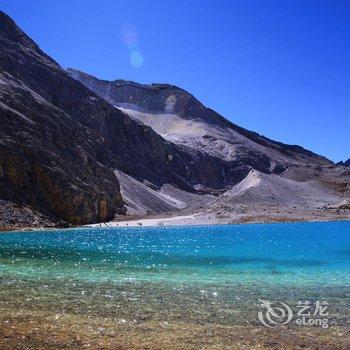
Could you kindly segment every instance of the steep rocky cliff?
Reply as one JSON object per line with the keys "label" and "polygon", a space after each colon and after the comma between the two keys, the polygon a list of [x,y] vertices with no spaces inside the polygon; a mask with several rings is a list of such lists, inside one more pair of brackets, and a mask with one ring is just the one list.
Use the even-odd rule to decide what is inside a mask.
{"label": "steep rocky cliff", "polygon": [[[342,184],[334,183],[334,174],[340,174],[332,162],[301,147],[282,144],[240,127],[230,122],[212,110],[205,107],[189,93],[175,86],[164,84],[143,85],[119,80],[112,82],[99,80],[87,74],[74,70],[65,71],[51,58],[44,53],[7,15],[0,11],[0,201],[0,225],[13,221],[10,217],[23,215],[22,222],[27,224],[32,220],[39,223],[46,223],[64,221],[75,224],[80,224],[110,220],[117,214],[124,214],[127,208],[133,208],[136,212],[167,211],[205,203],[230,190],[251,174],[252,169],[267,175],[285,177],[294,181],[308,181],[317,178],[329,187],[346,189],[348,173],[343,171]],[[123,185],[121,192],[118,177]]]}
{"label": "steep rocky cliff", "polygon": [[0,198],[12,201],[24,206],[31,206],[39,210],[54,222],[60,219],[77,224],[112,219],[116,212],[123,212],[123,203],[119,190],[119,185],[112,170],[100,162],[100,153],[104,146],[103,138],[94,131],[85,127],[74,119],[55,103],[54,99],[63,99],[56,85],[64,89],[64,82],[60,78],[66,74],[56,63],[47,56],[4,14],[0,12],[0,169]]}
{"label": "steep rocky cliff", "polygon": [[31,206],[40,210],[53,219],[62,219],[79,224],[112,219],[115,214],[124,212],[123,201],[120,194],[118,182],[112,170],[117,168],[141,181],[147,181],[157,186],[168,183],[190,191],[211,191],[241,179],[240,166],[248,172],[244,164],[237,164],[237,171],[233,171],[219,159],[199,151],[189,153],[162,138],[149,127],[134,120],[113,106],[71,77],[53,60],[49,57],[25,34],[16,25],[6,14],[0,12],[0,155],[0,198]]}
{"label": "steep rocky cliff", "polygon": [[[283,208],[292,207],[321,208],[331,203],[335,206],[349,199],[349,172],[336,166],[329,160],[299,146],[289,145],[271,140],[263,136],[240,127],[226,119],[214,111],[202,105],[194,96],[182,89],[169,84],[155,84],[145,85],[123,80],[107,81],[98,79],[79,70],[68,69],[69,74],[116,107],[122,110],[132,118],[151,127],[161,136],[175,144],[187,153],[200,152],[221,161],[221,168],[237,175],[229,182],[219,181],[224,194],[205,206],[212,209],[216,207],[218,212],[230,212],[241,202],[246,205],[254,206],[258,204],[273,205]],[[125,191],[131,186],[125,186],[121,176],[124,197],[128,199],[128,205],[133,206],[134,199],[138,199],[132,191]],[[258,174],[258,180],[254,182],[251,174]]]}
{"label": "steep rocky cliff", "polygon": [[123,213],[123,202],[120,194],[118,182],[112,170],[116,166],[141,178],[176,181],[177,173],[172,170],[170,158],[177,169],[184,173],[187,167],[176,150],[148,127],[139,124],[111,106],[75,80],[71,78],[28,37],[4,13],[0,13],[0,189],[0,198],[31,206],[40,210],[53,219],[62,219],[78,224],[112,219],[116,213]]}
{"label": "steep rocky cliff", "polygon": [[155,84],[145,85],[123,80],[107,81],[98,79],[88,74],[69,68],[68,73],[72,76],[115,106],[119,108],[132,117],[148,125],[165,138],[179,145],[186,146],[193,149],[201,150],[211,156],[215,156],[227,162],[234,161],[240,161],[254,168],[267,173],[277,173],[281,172],[291,165],[307,164],[318,166],[331,166],[332,162],[299,146],[288,145],[274,141],[238,126],[202,104],[192,95],[184,90],[175,86],[166,84]]}

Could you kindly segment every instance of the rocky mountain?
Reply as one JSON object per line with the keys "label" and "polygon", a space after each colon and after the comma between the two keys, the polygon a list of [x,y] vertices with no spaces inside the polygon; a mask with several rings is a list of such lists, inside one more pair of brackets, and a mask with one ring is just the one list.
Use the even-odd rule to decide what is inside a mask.
{"label": "rocky mountain", "polygon": [[[37,45],[24,34],[7,15],[0,13],[0,174],[0,199],[35,207],[54,220],[63,219],[73,223],[82,223],[114,218],[115,212],[123,210],[123,202],[120,194],[119,187],[112,170],[105,165],[100,159],[104,145],[103,137],[94,130],[86,127],[69,114],[69,106],[62,106],[70,102],[62,96],[72,90],[77,94],[71,94],[71,110],[77,108],[73,99],[85,98],[85,102],[91,95],[89,91],[75,89],[76,82],[70,80],[59,66],[39,49]],[[61,92],[66,88],[67,92]]]}
{"label": "rocky mountain", "polygon": [[100,80],[90,75],[71,68],[67,70],[69,74],[106,100],[132,117],[151,127],[165,138],[181,146],[203,151],[209,155],[218,157],[226,162],[234,162],[241,161],[245,164],[267,173],[280,173],[291,165],[308,164],[325,166],[333,164],[332,162],[300,147],[287,145],[269,139],[256,133],[247,130],[232,123],[214,111],[204,106],[193,96],[184,90],[173,85],[161,84],[144,85],[128,81],[119,80],[111,81]]}
{"label": "rocky mountain", "polygon": [[231,175],[220,167],[222,161],[199,152],[190,154],[186,153],[157,134],[150,128],[132,119],[68,75],[54,60],[49,57],[25,34],[16,25],[6,14],[0,12],[0,183],[0,199],[31,206],[41,211],[53,219],[61,219],[77,224],[109,220],[117,213],[124,213],[124,203],[120,193],[118,181],[113,171],[119,169],[141,181],[147,181],[158,186],[164,183],[171,183],[178,187],[195,192],[194,185],[200,183],[209,188],[218,187],[221,183],[230,182]]}
{"label": "rocky mountain", "polygon": [[[293,195],[293,188],[308,189],[317,187],[316,191],[310,191],[316,199],[309,202],[319,205],[322,194],[331,191],[321,202],[335,202],[347,193],[348,173],[325,158],[299,147],[282,144],[233,124],[212,110],[205,107],[189,93],[175,86],[164,84],[143,85],[119,80],[111,82],[100,80],[85,73],[70,69],[66,71],[47,55],[4,13],[0,13],[0,226],[13,226],[13,217],[25,227],[29,222],[48,225],[56,222],[78,224],[107,221],[126,213],[143,214],[190,210],[205,206],[210,207],[210,203],[232,205],[242,197],[236,186],[253,182],[254,186],[246,186],[250,192],[259,193],[259,202],[266,200],[265,186],[274,189],[283,186],[284,196]],[[305,182],[306,186],[291,185],[289,181]]]}
{"label": "rocky mountain", "polygon": [[239,175],[230,184],[222,183],[222,188],[226,190],[225,194],[219,199],[219,203],[239,203],[252,204],[261,203],[286,206],[296,206],[321,207],[331,203],[335,203],[344,198],[348,190],[349,177],[347,172],[341,174],[332,162],[299,146],[293,146],[274,141],[258,134],[242,128],[226,119],[214,111],[204,106],[193,96],[184,90],[173,85],[161,84],[144,85],[128,81],[119,80],[111,81],[100,80],[86,73],[72,69],[68,69],[69,74],[110,103],[127,114],[132,118],[151,127],[163,137],[189,153],[199,150],[209,156],[218,158],[233,171],[237,171]]}
{"label": "rocky mountain", "polygon": [[350,159],[348,159],[348,160],[344,162],[342,161],[341,161],[336,164],[340,165],[345,166],[350,166]]}

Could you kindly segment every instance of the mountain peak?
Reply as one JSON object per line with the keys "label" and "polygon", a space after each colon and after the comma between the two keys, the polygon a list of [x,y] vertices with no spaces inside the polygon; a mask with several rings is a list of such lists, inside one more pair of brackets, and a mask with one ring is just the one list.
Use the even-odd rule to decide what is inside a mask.
{"label": "mountain peak", "polygon": [[337,165],[348,166],[350,166],[350,157],[349,159],[344,162],[345,161],[341,161],[337,163]]}
{"label": "mountain peak", "polygon": [[187,93],[185,90],[175,85],[167,83],[156,83],[144,84],[129,80],[121,79],[116,79],[111,81],[97,78],[92,75],[77,69],[70,67],[66,69],[68,74],[74,78],[78,80],[84,80],[102,81],[119,86],[127,86],[140,88],[160,91],[168,89],[172,89],[182,91]]}
{"label": "mountain peak", "polygon": [[[42,51],[38,45],[26,34],[19,28],[12,18],[0,10],[0,39],[6,41],[9,46],[9,55],[14,50],[18,51],[23,48],[27,53],[29,49],[33,54],[43,62],[45,61],[45,64],[49,64],[57,68],[61,69],[58,63]],[[0,68],[2,64],[0,60]],[[6,70],[5,66],[2,67]],[[24,57],[26,55],[21,55]]]}
{"label": "mountain peak", "polygon": [[[330,197],[334,203],[344,193],[336,193],[335,197],[322,194],[341,186],[347,173],[345,168],[340,181],[336,178],[339,168],[333,170],[333,163],[298,146],[285,145],[238,126],[204,105],[188,92],[171,84],[141,84],[126,80],[104,81],[74,69],[64,70],[40,49],[8,16],[0,12],[0,136],[0,199],[23,205],[29,205],[48,216],[79,224],[112,219],[116,213],[124,214],[125,204],[142,211],[172,210],[194,205],[189,210],[210,199],[214,209],[221,206],[222,194],[245,179],[252,170],[268,175],[257,190],[249,191],[269,202],[270,184],[277,184],[288,199],[296,189],[309,194],[309,187],[298,184],[310,182],[321,188],[309,205],[323,205]],[[229,200],[224,199],[224,204],[232,208]],[[255,198],[247,195],[254,206]],[[251,174],[245,182],[251,183]],[[218,202],[211,195],[219,197]]]}
{"label": "mountain peak", "polygon": [[40,50],[37,44],[26,35],[16,24],[13,19],[8,16],[8,15],[1,11],[0,12],[0,35],[2,38],[14,43],[22,44],[23,45],[29,46],[38,50]]}
{"label": "mountain peak", "polygon": [[[116,107],[120,108],[129,115],[152,127],[157,132],[171,141],[178,142],[189,142],[188,137],[194,132],[191,137],[196,144],[199,136],[203,136],[199,144],[211,144],[205,149],[214,149],[210,152],[220,156],[224,153],[228,153],[223,157],[228,161],[236,161],[243,158],[256,158],[255,164],[260,163],[265,154],[271,159],[288,159],[293,162],[293,156],[304,162],[311,158],[323,164],[333,164],[327,159],[317,155],[299,146],[293,145],[286,145],[280,142],[271,140],[257,133],[245,129],[231,122],[213,110],[206,107],[192,95],[186,91],[171,84],[151,84],[147,85],[123,80],[108,81],[98,79],[88,74],[75,70],[68,70],[69,74]],[[217,143],[221,143],[222,152],[218,151]],[[188,125],[190,120],[193,125]]]}
{"label": "mountain peak", "polygon": [[26,37],[26,36],[23,31],[19,29],[19,28],[13,20],[6,14],[4,12],[0,10],[0,32],[1,36],[7,37],[10,40],[15,41],[19,41],[24,38]]}

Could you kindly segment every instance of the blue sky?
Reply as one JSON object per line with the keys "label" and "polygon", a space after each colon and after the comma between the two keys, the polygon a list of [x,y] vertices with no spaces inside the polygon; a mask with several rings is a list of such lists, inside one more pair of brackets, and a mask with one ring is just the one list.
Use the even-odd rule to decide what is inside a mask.
{"label": "blue sky", "polygon": [[297,144],[337,161],[350,158],[350,0],[287,0],[175,1],[51,0],[0,0],[0,8],[12,17],[22,29],[36,41],[40,47],[64,67],[73,67],[108,80],[120,78],[144,83],[165,82],[177,85],[192,93],[207,106],[215,110],[237,124],[279,141],[291,144]]}

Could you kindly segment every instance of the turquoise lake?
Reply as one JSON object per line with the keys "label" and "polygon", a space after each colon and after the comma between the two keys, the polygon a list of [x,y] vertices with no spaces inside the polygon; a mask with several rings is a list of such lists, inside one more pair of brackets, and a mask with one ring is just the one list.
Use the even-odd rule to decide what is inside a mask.
{"label": "turquoise lake", "polygon": [[284,301],[294,306],[300,300],[326,300],[330,306],[331,322],[343,325],[349,323],[350,287],[350,222],[324,222],[320,223],[291,223],[188,227],[132,228],[88,228],[0,234],[0,308],[7,309],[45,311],[106,317],[129,322],[139,319],[170,321],[179,319],[197,323],[236,324],[247,322],[256,323],[259,299]]}

